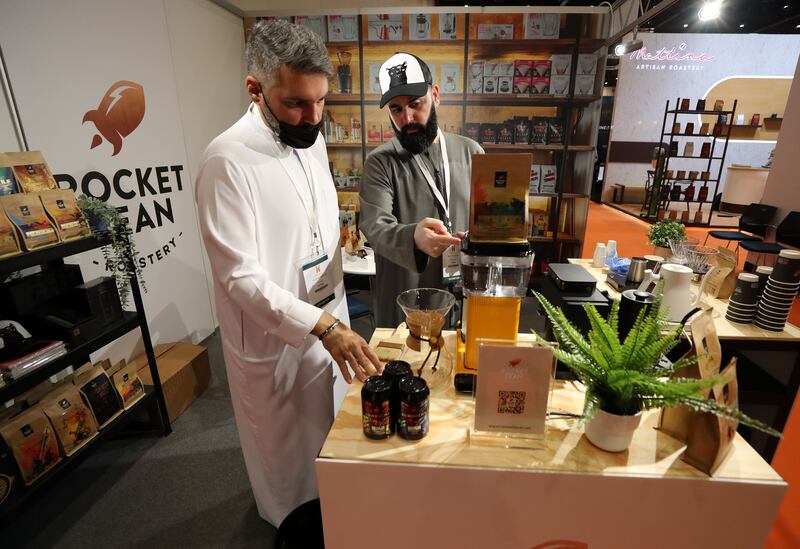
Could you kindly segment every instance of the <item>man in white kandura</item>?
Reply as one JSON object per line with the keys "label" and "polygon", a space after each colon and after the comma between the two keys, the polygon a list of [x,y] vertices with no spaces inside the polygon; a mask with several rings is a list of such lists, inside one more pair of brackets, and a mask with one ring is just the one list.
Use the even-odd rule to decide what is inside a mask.
{"label": "man in white kandura", "polygon": [[323,138],[319,132],[324,103],[333,69],[325,47],[318,35],[305,28],[282,21],[256,23],[248,40],[246,89],[253,101],[242,118],[210,143],[202,159],[195,189],[200,223],[213,274],[218,319],[231,394],[245,461],[260,516],[276,526],[296,507],[318,496],[314,462],[342,399],[353,374],[361,381],[381,367],[377,357],[362,338],[347,327],[349,321],[342,279],[337,201]]}

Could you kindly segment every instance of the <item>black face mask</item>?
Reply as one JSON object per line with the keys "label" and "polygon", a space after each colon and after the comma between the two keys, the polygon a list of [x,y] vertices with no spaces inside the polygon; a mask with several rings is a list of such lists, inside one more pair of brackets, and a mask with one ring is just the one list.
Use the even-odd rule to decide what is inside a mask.
{"label": "black face mask", "polygon": [[[404,126],[402,130],[398,130],[391,119],[392,125],[399,141],[406,150],[413,154],[420,154],[431,146],[438,133],[438,127],[436,109],[434,105],[431,105],[431,110],[427,124],[411,123]],[[409,129],[415,129],[419,131],[412,134],[407,133]]]}
{"label": "black face mask", "polygon": [[280,120],[273,112],[265,100],[264,104],[274,119],[278,122],[279,128],[278,136],[281,141],[288,146],[297,149],[306,149],[312,146],[316,142],[320,129],[322,125],[322,121],[315,125],[307,124],[291,125]]}

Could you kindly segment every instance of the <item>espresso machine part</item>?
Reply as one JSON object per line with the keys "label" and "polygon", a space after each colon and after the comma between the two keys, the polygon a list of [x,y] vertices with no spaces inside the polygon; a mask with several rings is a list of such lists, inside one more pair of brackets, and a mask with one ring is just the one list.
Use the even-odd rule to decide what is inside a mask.
{"label": "espresso machine part", "polygon": [[655,296],[649,292],[637,290],[626,290],[621,295],[618,322],[618,332],[620,341],[623,342],[633,326],[639,313],[643,310],[649,311],[652,305],[655,301]]}

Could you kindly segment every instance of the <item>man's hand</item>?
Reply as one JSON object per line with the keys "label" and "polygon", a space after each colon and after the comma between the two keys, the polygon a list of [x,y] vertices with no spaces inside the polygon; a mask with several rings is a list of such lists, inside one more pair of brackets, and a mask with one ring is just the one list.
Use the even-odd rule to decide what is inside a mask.
{"label": "man's hand", "polygon": [[[363,382],[368,377],[382,372],[383,368],[375,352],[362,337],[345,325],[340,323],[335,329],[323,338],[322,343],[325,348],[331,355],[338,365],[347,383],[351,383],[353,378],[350,371],[354,373],[356,378]],[[318,335],[337,320],[326,312],[324,312],[311,334]]]}
{"label": "man's hand", "polygon": [[414,240],[416,245],[419,250],[431,257],[440,257],[449,246],[460,244],[460,239],[450,234],[441,220],[430,218],[425,218],[416,224],[414,235]]}

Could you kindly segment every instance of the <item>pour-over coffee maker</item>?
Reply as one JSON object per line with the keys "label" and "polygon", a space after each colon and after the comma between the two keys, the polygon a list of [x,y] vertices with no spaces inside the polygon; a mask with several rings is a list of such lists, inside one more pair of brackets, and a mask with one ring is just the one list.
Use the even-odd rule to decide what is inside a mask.
{"label": "pour-over coffee maker", "polygon": [[[397,302],[406,316],[406,324],[409,331],[406,344],[410,349],[424,354],[427,350],[427,356],[416,369],[416,375],[423,377],[434,376],[449,380],[452,372],[451,361],[442,361],[442,367],[439,367],[439,356],[444,345],[442,333],[447,316],[455,302],[455,298],[451,293],[444,290],[429,288],[420,288],[405,291],[398,295]],[[437,353],[434,362],[425,376],[423,374],[433,352]],[[435,380],[429,379],[429,386]]]}

